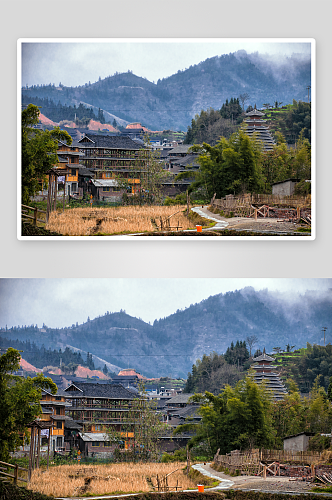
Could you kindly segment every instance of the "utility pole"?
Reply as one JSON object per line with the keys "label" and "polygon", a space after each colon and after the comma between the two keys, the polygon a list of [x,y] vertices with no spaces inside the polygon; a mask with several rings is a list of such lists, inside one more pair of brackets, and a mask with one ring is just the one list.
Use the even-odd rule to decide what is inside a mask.
{"label": "utility pole", "polygon": [[322,330],[324,334],[324,348],[325,346],[325,333],[327,329],[327,327],[322,327]]}
{"label": "utility pole", "polygon": [[310,102],[309,99],[309,94],[311,87],[312,86],[308,86],[306,87],[308,91],[308,104]]}

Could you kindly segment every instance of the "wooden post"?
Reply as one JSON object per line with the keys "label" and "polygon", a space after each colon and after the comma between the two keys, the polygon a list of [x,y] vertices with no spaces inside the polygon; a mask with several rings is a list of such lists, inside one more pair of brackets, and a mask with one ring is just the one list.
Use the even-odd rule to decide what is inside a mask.
{"label": "wooden post", "polygon": [[36,467],[35,461],[36,459],[36,455],[37,437],[37,428],[35,428],[34,431],[34,441],[33,452],[32,469],[33,471]]}
{"label": "wooden post", "polygon": [[56,213],[56,209],[57,195],[57,177],[55,174],[54,179],[54,210]]}
{"label": "wooden post", "polygon": [[267,469],[266,465],[264,465],[263,470],[263,478],[266,479],[267,475],[266,469]]}
{"label": "wooden post", "polygon": [[312,481],[315,477],[315,465],[313,464],[311,464],[311,471]]}
{"label": "wooden post", "polygon": [[255,219],[257,222],[257,212],[258,212],[257,208],[255,208]]}
{"label": "wooden post", "polygon": [[65,206],[66,190],[66,175],[65,177],[64,184],[63,199],[63,213],[65,210]]}
{"label": "wooden post", "polygon": [[18,466],[16,463],[14,471],[14,484],[17,485],[18,477]]}
{"label": "wooden post", "polygon": [[186,448],[187,448],[187,475],[189,475],[190,463],[189,447],[188,444]]}
{"label": "wooden post", "polygon": [[49,460],[50,444],[50,438],[51,428],[49,428],[48,439],[48,443],[47,458],[47,470],[49,467]]}
{"label": "wooden post", "polygon": [[29,454],[29,458],[28,475],[28,479],[30,482],[32,467],[33,450],[34,444],[34,428],[32,425],[31,430],[30,449]]}
{"label": "wooden post", "polygon": [[41,435],[41,431],[40,427],[38,427],[37,436],[37,450],[36,465],[37,470],[39,467],[40,448]]}
{"label": "wooden post", "polygon": [[38,210],[36,206],[34,209],[34,225],[37,226],[37,218]]}
{"label": "wooden post", "polygon": [[50,209],[51,191],[51,174],[49,174],[49,183],[48,188],[47,205],[46,222],[48,222],[49,218]]}

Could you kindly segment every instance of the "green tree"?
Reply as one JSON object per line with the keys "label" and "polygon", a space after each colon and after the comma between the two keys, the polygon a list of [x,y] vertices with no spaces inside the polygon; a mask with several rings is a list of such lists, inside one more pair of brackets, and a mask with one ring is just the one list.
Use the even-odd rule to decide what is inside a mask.
{"label": "green tree", "polygon": [[327,396],[330,402],[331,401],[332,403],[332,377],[330,377],[329,382],[329,383],[327,391]]}
{"label": "green tree", "polygon": [[257,140],[246,135],[244,130],[240,130],[227,139],[222,136],[214,147],[204,142],[202,146],[198,145],[194,145],[191,150],[200,153],[197,160],[200,165],[199,171],[192,172],[190,171],[181,173],[177,175],[176,179],[181,179],[191,177],[195,178],[189,189],[194,191],[198,188],[204,189],[207,197],[211,199],[215,192],[218,199],[228,194],[236,194],[248,192],[260,192],[263,188],[263,180],[261,172],[261,148]]}
{"label": "green tree", "polygon": [[198,424],[188,423],[180,426],[176,429],[175,434],[188,430],[195,431],[195,435],[189,443],[190,447],[204,443],[207,443],[210,453],[214,454],[219,447],[222,455],[237,448],[244,449],[255,447],[268,447],[274,442],[274,433],[272,425],[272,399],[264,387],[257,385],[250,375],[238,382],[234,388],[227,385],[223,391],[217,396],[209,392],[193,396],[193,400],[201,403],[199,412],[203,420]]}
{"label": "green tree", "polygon": [[167,430],[168,426],[161,421],[160,417],[156,411],[156,402],[148,399],[145,389],[144,384],[139,383],[139,396],[131,401],[129,411],[122,416],[121,430],[119,431],[113,427],[109,427],[107,431],[110,441],[118,444],[122,443],[128,433],[133,433],[133,447],[134,459],[150,459],[155,460],[159,458],[160,452],[160,448],[159,444],[160,438]]}
{"label": "green tree", "polygon": [[277,145],[270,151],[264,151],[262,155],[262,170],[265,186],[265,192],[269,193],[272,192],[272,184],[286,179],[291,176],[292,152],[289,151],[284,137],[281,133],[277,133]]}
{"label": "green tree", "polygon": [[145,145],[140,152],[140,168],[138,172],[137,166],[134,167],[134,173],[126,178],[121,174],[117,175],[117,180],[119,187],[131,191],[132,185],[132,181],[131,177],[139,178],[139,184],[135,185],[135,188],[137,192],[136,196],[132,201],[141,205],[148,204],[160,204],[163,197],[163,182],[170,178],[170,174],[164,170],[158,156],[158,152],[152,150],[150,140],[148,134],[144,138]]}
{"label": "green tree", "polygon": [[214,394],[219,394],[221,389],[227,385],[235,385],[244,375],[242,366],[238,369],[236,360],[234,365],[229,364],[226,360],[224,355],[219,355],[215,352],[211,352],[209,356],[203,355],[202,360],[198,359],[192,367],[192,372],[188,374],[188,378],[184,390],[185,393],[201,393],[208,391]]}
{"label": "green tree", "polygon": [[40,402],[42,389],[51,389],[52,393],[57,393],[57,387],[50,378],[45,378],[41,373],[33,378],[21,378],[12,374],[19,369],[20,355],[19,351],[9,348],[0,358],[0,398],[1,402],[0,409],[0,460],[4,461],[8,461],[10,452],[14,451],[16,447],[20,445],[23,433],[27,433],[27,425],[37,417],[42,412]]}
{"label": "green tree", "polygon": [[40,188],[40,182],[46,180],[46,172],[56,164],[58,160],[56,153],[58,146],[58,139],[71,144],[72,140],[70,136],[66,131],[62,131],[57,127],[51,131],[47,130],[43,131],[32,127],[38,124],[39,116],[40,112],[37,106],[30,104],[22,112],[21,141],[21,177],[22,199],[23,204],[29,204],[30,199]]}

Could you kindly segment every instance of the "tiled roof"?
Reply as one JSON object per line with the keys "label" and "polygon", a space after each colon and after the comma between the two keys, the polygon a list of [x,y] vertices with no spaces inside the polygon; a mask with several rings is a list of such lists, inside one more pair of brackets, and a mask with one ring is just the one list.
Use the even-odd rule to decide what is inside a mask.
{"label": "tiled roof", "polygon": [[264,113],[263,113],[259,111],[256,108],[251,111],[247,113],[246,112],[246,116],[264,116]]}
{"label": "tiled roof", "polygon": [[197,412],[199,405],[194,405],[190,404],[184,408],[178,408],[173,410],[169,410],[169,414],[173,416],[177,416],[183,418],[189,418],[187,417],[197,418],[201,419],[201,417]]}
{"label": "tiled roof", "polygon": [[173,165],[188,166],[195,166],[199,167],[200,166],[198,162],[197,164],[198,155],[196,154],[192,154],[185,157],[179,158],[173,161],[172,159],[172,163]]}
{"label": "tiled roof", "polygon": [[177,146],[168,152],[173,155],[174,154],[180,154],[187,153],[189,148],[192,147],[192,144],[182,144]]}
{"label": "tiled roof", "polygon": [[182,394],[175,396],[169,400],[167,401],[166,405],[168,406],[172,406],[178,404],[188,403],[188,399],[194,394],[184,393],[186,394]]}
{"label": "tiled roof", "polygon": [[80,176],[89,177],[94,177],[94,173],[89,169],[85,167],[81,166],[80,166],[78,171],[78,175]]}
{"label": "tiled roof", "polygon": [[89,138],[92,142],[88,142],[86,143],[82,142],[83,138],[79,142],[79,147],[85,147],[89,148],[94,147],[103,147],[119,149],[132,150],[138,150],[142,148],[134,141],[130,138],[126,136],[107,136],[95,134],[86,134],[85,137]]}
{"label": "tiled roof", "polygon": [[107,187],[118,186],[118,181],[115,179],[92,179],[92,184],[96,187]]}
{"label": "tiled roof", "polygon": [[79,434],[81,438],[84,442],[94,442],[109,441],[110,439],[110,437],[105,433],[91,433],[87,432],[83,433],[80,432]]}
{"label": "tiled roof", "polygon": [[263,353],[263,354],[255,358],[253,358],[253,361],[256,362],[263,361],[267,361],[271,362],[275,361],[274,358],[273,358],[269,356],[265,353]]}
{"label": "tiled roof", "polygon": [[80,423],[76,421],[71,419],[69,421],[69,419],[65,421],[65,429],[75,429],[77,430],[82,429],[82,425],[78,424]]}
{"label": "tiled roof", "polygon": [[124,399],[131,400],[135,398],[134,394],[130,391],[126,389],[120,384],[108,384],[88,383],[84,383],[76,382],[73,385],[77,387],[81,391],[68,391],[69,387],[65,389],[66,393],[66,397],[88,397],[116,399]]}

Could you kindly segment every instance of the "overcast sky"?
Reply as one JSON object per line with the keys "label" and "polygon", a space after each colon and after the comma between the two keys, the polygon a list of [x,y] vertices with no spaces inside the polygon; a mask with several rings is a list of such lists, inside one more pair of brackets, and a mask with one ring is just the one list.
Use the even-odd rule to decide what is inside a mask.
{"label": "overcast sky", "polygon": [[22,39],[22,86],[49,84],[72,86],[77,86],[110,76],[117,72],[121,73],[130,70],[136,75],[157,83],[157,79],[162,79],[201,62],[208,58],[241,50],[245,50],[249,53],[256,52],[277,56],[289,56],[293,53],[310,54],[311,46],[302,40],[288,39],[153,39],[92,39],[88,40],[66,39]]}
{"label": "overcast sky", "polygon": [[267,289],[271,291],[277,290],[291,297],[309,290],[326,290],[332,287],[332,279],[289,279],[285,278],[275,279],[231,279],[225,278],[205,279],[201,278],[179,279],[72,279],[28,279],[0,279],[0,327],[36,324],[41,327],[43,323],[50,327],[63,327],[85,322],[88,316],[92,319],[107,312],[116,312],[121,309],[130,315],[151,323],[156,319],[162,318],[216,294],[251,286],[258,290]]}

